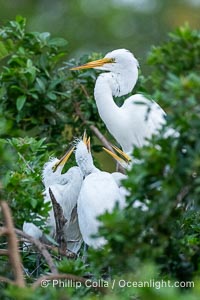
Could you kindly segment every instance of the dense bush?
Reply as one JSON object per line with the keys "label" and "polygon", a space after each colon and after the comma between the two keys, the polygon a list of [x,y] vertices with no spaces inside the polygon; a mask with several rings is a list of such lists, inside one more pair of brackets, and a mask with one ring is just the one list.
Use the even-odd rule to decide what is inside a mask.
{"label": "dense bush", "polygon": [[[128,179],[124,181],[124,185],[130,192],[125,211],[120,211],[117,206],[111,214],[107,213],[100,217],[103,223],[99,233],[108,239],[108,244],[101,250],[89,250],[87,266],[80,258],[75,261],[63,260],[58,263],[59,272],[76,274],[82,276],[90,272],[99,279],[106,271],[111,277],[109,292],[105,299],[190,299],[198,299],[199,293],[197,282],[194,289],[183,291],[173,288],[118,288],[111,289],[113,279],[117,282],[121,279],[135,281],[171,279],[180,281],[199,280],[200,226],[199,200],[200,190],[200,143],[199,139],[200,125],[200,108],[199,101],[200,79],[200,33],[185,26],[169,35],[168,41],[158,47],[153,47],[147,60],[152,69],[151,75],[145,81],[142,77],[136,90],[148,92],[168,113],[167,124],[161,131],[161,135],[153,137],[148,146],[134,150],[134,156],[141,160],[140,164],[134,164],[128,172]],[[96,76],[94,71],[74,73],[68,71],[68,67],[99,57],[99,53],[84,57],[78,62],[72,59],[62,68],[66,52],[66,40],[52,38],[49,33],[27,33],[25,29],[25,20],[19,17],[0,30],[0,53],[1,57],[0,94],[0,132],[1,136],[0,151],[2,162],[0,186],[4,186],[3,196],[9,203],[12,209],[16,227],[21,228],[23,221],[33,219],[39,212],[41,216],[38,225],[44,225],[43,218],[48,214],[48,205],[44,206],[42,195],[41,170],[44,163],[52,155],[60,155],[74,136],[81,136],[84,124],[91,135],[91,124],[100,129],[103,134],[107,132],[99,117],[93,97],[93,89]],[[64,299],[84,297],[88,299],[94,299],[96,294],[87,288],[77,289],[73,288],[61,289],[45,288],[37,289],[34,293],[28,288],[22,290],[8,286],[1,296],[7,299]],[[149,209],[145,211],[133,208],[132,204],[138,199],[146,204]],[[25,267],[32,267],[33,256],[24,260]],[[178,134],[166,137],[166,131],[172,127]],[[35,275],[28,279],[34,281]],[[5,266],[3,258],[0,262]]]}
{"label": "dense bush", "polygon": [[[17,17],[16,21],[9,22],[7,26],[3,27],[0,32],[1,43],[0,44],[0,54],[2,58],[2,64],[0,80],[1,84],[0,90],[1,100],[0,112],[3,114],[1,123],[6,119],[7,123],[5,127],[6,132],[15,130],[15,135],[21,136],[24,135],[43,137],[45,136],[48,140],[61,143],[64,139],[71,138],[72,134],[80,134],[77,128],[83,124],[82,115],[84,120],[93,123],[97,126],[102,126],[93,97],[93,89],[95,78],[95,74],[93,70],[83,73],[77,73],[68,71],[69,68],[78,63],[83,63],[91,59],[99,58],[98,53],[91,56],[85,56],[78,62],[73,59],[64,65],[62,60],[66,59],[67,41],[60,38],[52,38],[49,33],[40,33],[36,32],[26,33],[25,28],[26,23],[24,18]],[[81,112],[81,117],[78,113]]]}

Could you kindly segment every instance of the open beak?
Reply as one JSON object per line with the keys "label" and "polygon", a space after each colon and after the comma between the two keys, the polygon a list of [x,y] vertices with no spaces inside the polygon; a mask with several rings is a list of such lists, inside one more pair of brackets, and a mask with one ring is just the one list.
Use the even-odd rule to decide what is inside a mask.
{"label": "open beak", "polygon": [[117,161],[120,163],[124,163],[124,161],[127,165],[128,164],[131,162],[131,158],[124,152],[117,147],[113,145],[110,146],[119,154],[115,154],[117,153],[111,151],[104,147],[102,148]]}
{"label": "open beak", "polygon": [[63,166],[63,168],[66,162],[67,162],[75,148],[76,147],[71,147],[65,154],[53,167],[53,172],[55,172],[59,166]]}
{"label": "open beak", "polygon": [[83,65],[71,68],[70,70],[76,70],[89,69],[103,66],[105,64],[110,63],[114,63],[114,60],[111,58],[105,58],[97,60],[84,64],[85,65]]}
{"label": "open beak", "polygon": [[87,144],[88,153],[89,152],[91,152],[90,137],[88,137]]}
{"label": "open beak", "polygon": [[90,143],[90,137],[87,138],[87,135],[85,130],[83,136],[83,141],[86,146],[87,146],[88,152],[91,152]]}

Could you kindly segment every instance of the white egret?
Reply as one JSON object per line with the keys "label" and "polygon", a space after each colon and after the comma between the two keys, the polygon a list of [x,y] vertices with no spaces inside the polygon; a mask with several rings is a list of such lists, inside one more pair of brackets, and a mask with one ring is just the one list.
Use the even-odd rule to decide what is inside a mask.
{"label": "white egret", "polygon": [[51,185],[58,183],[59,184],[65,184],[66,182],[65,176],[67,176],[67,174],[66,173],[62,174],[62,171],[65,164],[69,158],[74,149],[75,148],[70,148],[62,158],[60,159],[53,157],[44,165],[42,173],[42,180],[45,187],[46,188],[47,188]]}
{"label": "white egret", "polygon": [[[54,157],[50,159],[47,163],[45,163],[42,174],[42,180],[44,185],[46,189],[44,193],[44,201],[47,202],[51,202],[51,201],[48,195],[48,187],[54,184],[58,183],[62,183],[62,184],[66,183],[65,177],[61,174],[63,168],[66,162],[70,156],[73,149],[70,149],[60,160]],[[23,227],[23,231],[33,237],[38,239],[42,237],[42,232],[35,224],[28,222],[24,222]]]}
{"label": "white egret", "polygon": [[[131,167],[131,163],[132,161],[130,157],[127,154],[117,147],[113,145],[111,145],[111,146],[115,152],[113,152],[108,149],[104,147],[103,148],[106,152],[116,160],[123,168],[128,169]],[[127,175],[122,174],[118,172],[111,173],[113,174],[111,175],[114,176],[117,183],[119,187],[121,192],[125,197],[130,195],[129,191],[123,186],[122,187],[121,181],[125,179],[127,179]],[[149,209],[147,205],[139,200],[135,200],[133,204],[134,209],[135,208],[139,208],[143,211],[147,211]],[[147,204],[149,204],[149,201],[146,201]]]}
{"label": "white egret", "polygon": [[121,194],[120,189],[117,184],[114,178],[110,173],[101,171],[94,166],[88,140],[86,139],[80,140],[77,144],[75,153],[76,161],[78,165],[82,171],[85,178],[82,185],[78,199],[77,204],[77,209],[79,225],[82,236],[85,243],[89,246],[96,248],[103,246],[107,241],[102,237],[92,238],[92,235],[96,235],[101,222],[96,218],[107,211],[111,212],[118,200],[118,202],[121,209],[125,206],[125,197]]}
{"label": "white egret", "polygon": [[85,133],[84,131],[83,140],[78,140],[78,142],[76,144],[75,156],[77,164],[82,172],[83,176],[85,177],[92,173],[100,172],[100,170],[99,169],[95,167],[91,153],[90,146],[90,137],[87,139],[86,131]]}
{"label": "white egret", "polygon": [[[71,167],[66,173],[62,174],[62,170],[66,162],[72,153],[74,149],[74,147],[65,154],[61,160],[53,160],[53,165],[51,159],[50,163],[46,164],[43,173],[43,181],[45,185],[46,196],[49,202],[50,201],[49,188],[51,188],[56,200],[61,206],[63,210],[63,213],[67,221],[64,227],[64,235],[66,239],[68,251],[69,250],[72,252],[77,253],[81,246],[82,242],[82,238],[79,227],[78,222],[78,217],[76,211],[76,206],[78,197],[80,190],[82,184],[83,178],[81,171],[78,167]],[[53,229],[52,235],[55,234],[56,228],[54,215],[53,208],[50,212],[50,217],[48,221],[48,225]]]}
{"label": "white egret", "polygon": [[100,116],[109,131],[121,146],[123,151],[130,154],[132,151],[134,146],[141,147],[146,144],[148,139],[160,129],[161,125],[165,123],[165,113],[161,107],[155,102],[146,98],[141,94],[136,94],[126,99],[122,106],[120,107],[114,102],[113,97],[117,97],[125,95],[131,92],[137,82],[138,76],[138,71],[139,63],[132,53],[125,49],[119,49],[108,53],[103,59],[93,61],[77,67],[72,68],[71,70],[78,70],[92,68],[104,71],[107,71],[99,75],[96,81],[94,92],[94,95]]}
{"label": "white egret", "polygon": [[[76,207],[77,201],[81,186],[83,178],[81,171],[78,167],[73,167],[69,169],[66,173],[62,174],[63,167],[75,148],[71,148],[59,161],[57,158],[51,158],[49,162],[45,164],[43,171],[43,182],[45,186],[44,199],[45,202],[50,202],[51,200],[49,193],[49,188],[51,188],[57,202],[59,203],[63,210],[63,213],[67,221],[64,227],[64,235],[66,239],[67,245],[67,249],[72,252],[77,253],[81,246],[82,242],[82,237],[79,228],[77,215],[76,211]],[[49,213],[49,217],[46,224],[50,227],[50,235],[54,236],[56,232],[56,227],[54,214],[53,207]],[[38,238],[38,228],[32,223],[27,223],[30,225],[28,226],[24,224],[23,229],[26,233],[30,233],[31,236]]]}

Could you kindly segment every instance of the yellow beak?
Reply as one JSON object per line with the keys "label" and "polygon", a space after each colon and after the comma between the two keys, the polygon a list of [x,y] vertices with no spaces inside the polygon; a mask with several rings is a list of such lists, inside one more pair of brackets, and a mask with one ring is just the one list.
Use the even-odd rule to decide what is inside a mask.
{"label": "yellow beak", "polygon": [[86,146],[87,146],[88,151],[89,153],[91,149],[90,148],[90,137],[87,138],[87,135],[85,130],[83,136],[83,141]]}
{"label": "yellow beak", "polygon": [[87,144],[88,153],[89,152],[91,152],[90,137],[88,137]]}
{"label": "yellow beak", "polygon": [[111,151],[104,147],[103,148],[108,154],[112,156],[115,160],[120,162],[123,163],[123,162],[127,163],[127,164],[131,162],[131,158],[124,152],[117,147],[113,145],[110,146],[117,152],[117,153],[121,155],[121,157],[114,152]]}
{"label": "yellow beak", "polygon": [[90,62],[89,62],[83,65],[71,68],[70,70],[77,70],[88,69],[98,67],[104,66],[102,65],[109,63],[114,63],[114,59],[110,58],[104,58],[102,59],[97,60]]}
{"label": "yellow beak", "polygon": [[67,162],[75,148],[76,147],[71,147],[61,159],[54,165],[52,169],[53,169],[53,173],[54,172],[57,170],[58,166],[64,166],[66,162]]}
{"label": "yellow beak", "polygon": [[83,136],[83,141],[86,146],[87,143],[87,134],[85,129]]}

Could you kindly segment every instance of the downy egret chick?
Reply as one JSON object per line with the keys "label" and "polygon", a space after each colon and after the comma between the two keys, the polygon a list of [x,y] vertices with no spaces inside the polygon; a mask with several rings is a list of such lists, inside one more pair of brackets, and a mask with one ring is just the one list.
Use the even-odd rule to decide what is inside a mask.
{"label": "downy egret chick", "polygon": [[[82,239],[81,234],[79,228],[76,210],[77,201],[83,178],[81,171],[78,167],[73,167],[69,169],[66,173],[62,174],[62,171],[64,166],[74,149],[73,147],[59,160],[56,158],[51,159],[48,163],[45,164],[43,171],[43,182],[45,186],[44,199],[45,202],[52,202],[49,193],[49,188],[51,188],[57,202],[59,203],[63,210],[63,213],[67,221],[64,227],[64,232],[67,243],[67,249],[73,252],[77,253],[80,248],[82,243]],[[49,213],[49,217],[47,223],[50,229],[50,235],[54,236],[56,232],[56,227],[54,214],[53,207]],[[24,232],[29,233],[31,232],[31,236],[37,238],[39,229],[31,222],[29,226],[25,225],[23,226]],[[31,230],[35,228],[35,231]]]}
{"label": "downy egret chick", "polygon": [[51,185],[58,183],[59,184],[65,184],[66,180],[65,179],[65,174],[62,174],[62,171],[65,164],[71,155],[72,151],[73,153],[74,148],[73,147],[69,149],[64,156],[60,159],[54,157],[52,158],[46,163],[45,164],[43,168],[42,175],[43,185],[44,183],[45,188],[47,188]]}
{"label": "downy egret chick", "polygon": [[[50,182],[55,181],[51,185],[46,188],[46,200],[50,201],[49,188],[51,188],[56,200],[60,205],[62,207],[64,216],[67,221],[64,227],[64,234],[67,244],[67,249],[72,252],[77,253],[81,246],[82,242],[82,238],[79,227],[78,220],[77,212],[76,208],[78,196],[80,191],[83,179],[82,173],[79,167],[75,166],[70,168],[66,173],[62,174],[62,170],[69,157],[70,157],[74,149],[74,146],[65,154],[61,160],[55,162],[50,169],[46,167],[51,178],[46,180],[43,178],[44,182]],[[55,235],[56,231],[56,227],[54,213],[53,209],[51,209],[49,218],[48,223],[52,231],[51,235]]]}
{"label": "downy egret chick", "polygon": [[92,235],[96,235],[98,233],[98,229],[100,225],[100,221],[96,218],[107,211],[111,212],[118,201],[120,207],[123,208],[125,204],[125,198],[121,195],[120,190],[111,173],[101,171],[94,166],[89,143],[87,139],[85,141],[81,140],[77,144],[75,153],[76,161],[82,172],[85,178],[82,185],[78,199],[77,205],[77,209],[79,225],[82,236],[85,243],[89,246],[96,248],[103,246],[107,242],[103,237],[93,238],[92,239]]}
{"label": "downy egret chick", "polygon": [[87,140],[87,137],[86,132],[84,132],[83,139],[78,141],[76,144],[75,156],[77,164],[82,172],[83,176],[85,177],[92,173],[100,172],[100,170],[99,169],[95,167],[91,153],[90,146],[90,136]]}

